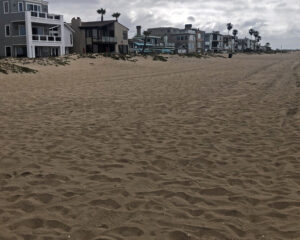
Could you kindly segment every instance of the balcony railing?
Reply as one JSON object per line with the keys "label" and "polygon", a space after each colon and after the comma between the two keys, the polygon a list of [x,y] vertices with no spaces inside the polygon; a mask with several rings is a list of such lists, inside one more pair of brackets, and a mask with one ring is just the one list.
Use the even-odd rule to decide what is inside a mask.
{"label": "balcony railing", "polygon": [[62,41],[60,36],[56,36],[42,35],[33,35],[32,38],[33,41],[46,42],[60,42]]}
{"label": "balcony railing", "polygon": [[61,15],[50,14],[42,12],[37,12],[31,11],[31,16],[37,18],[47,19],[54,20],[61,20]]}
{"label": "balcony railing", "polygon": [[117,42],[117,38],[115,37],[104,37],[106,36],[98,38],[93,38],[94,43],[95,42],[110,43],[115,43]]}

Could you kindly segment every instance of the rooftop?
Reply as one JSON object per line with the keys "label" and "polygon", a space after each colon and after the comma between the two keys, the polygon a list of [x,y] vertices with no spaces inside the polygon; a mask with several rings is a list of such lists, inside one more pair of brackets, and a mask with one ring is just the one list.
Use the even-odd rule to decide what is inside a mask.
{"label": "rooftop", "polygon": [[110,20],[108,21],[98,21],[86,22],[82,22],[80,28],[96,27],[101,27],[109,25],[114,23],[116,21],[114,20]]}

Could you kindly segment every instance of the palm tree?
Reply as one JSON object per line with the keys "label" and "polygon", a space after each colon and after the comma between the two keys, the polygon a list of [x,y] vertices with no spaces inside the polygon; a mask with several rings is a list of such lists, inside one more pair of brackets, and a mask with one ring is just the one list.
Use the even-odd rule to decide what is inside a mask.
{"label": "palm tree", "polygon": [[236,38],[237,40],[238,30],[236,29],[233,30],[234,42],[234,48],[236,48]]}
{"label": "palm tree", "polygon": [[104,19],[104,15],[106,14],[106,9],[100,8],[102,9],[98,9],[97,12],[97,13],[101,15],[101,20],[103,23]]}
{"label": "palm tree", "polygon": [[120,14],[122,13],[116,12],[112,14],[112,17],[116,18],[117,23],[118,22],[118,18],[122,15]]}
{"label": "palm tree", "polygon": [[[230,37],[229,39],[231,28],[232,30],[233,26],[231,23],[227,23],[228,37],[228,47],[229,45]],[[232,44],[231,43],[233,42],[230,43],[231,47],[232,48]],[[232,50],[231,48],[231,52]]]}
{"label": "palm tree", "polygon": [[[257,43],[259,43],[262,39],[263,38],[259,35],[258,37],[257,35]],[[258,46],[257,47],[258,49]]]}
{"label": "palm tree", "polygon": [[257,40],[259,43],[262,39],[262,37],[260,36],[259,37],[258,35]]}
{"label": "palm tree", "polygon": [[233,37],[234,35],[235,39],[238,34],[238,30],[234,29],[233,32]]}
{"label": "palm tree", "polygon": [[148,35],[149,37],[151,33],[150,31],[145,31],[143,32],[144,38],[144,46],[143,44],[142,54],[144,54],[146,47]]}
{"label": "palm tree", "polygon": [[251,40],[253,35],[255,31],[255,30],[251,28],[249,31],[250,36],[251,34]]}
{"label": "palm tree", "polygon": [[230,33],[230,31],[233,27],[234,26],[230,23],[227,23],[228,36]]}
{"label": "palm tree", "polygon": [[259,33],[258,31],[254,31],[253,36],[254,34],[256,44],[254,45],[256,45],[255,49],[257,49],[257,45],[258,41]]}

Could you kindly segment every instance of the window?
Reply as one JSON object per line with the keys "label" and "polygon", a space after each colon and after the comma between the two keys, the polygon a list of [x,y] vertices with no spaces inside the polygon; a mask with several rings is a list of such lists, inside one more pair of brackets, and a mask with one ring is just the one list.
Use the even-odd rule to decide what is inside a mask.
{"label": "window", "polygon": [[5,25],[5,36],[8,37],[10,36],[10,25]]}
{"label": "window", "polygon": [[73,36],[74,35],[70,34],[70,43],[72,46],[73,42]]}
{"label": "window", "polygon": [[88,29],[87,32],[87,37],[92,37],[92,30]]}
{"label": "window", "polygon": [[93,37],[94,39],[98,38],[98,30],[97,29],[93,29],[92,31]]}
{"label": "window", "polygon": [[7,1],[3,2],[4,8],[4,14],[10,13],[9,12],[9,3],[10,2]]}
{"label": "window", "polygon": [[36,4],[27,3],[26,6],[27,11],[41,12],[41,6]]}
{"label": "window", "polygon": [[11,57],[12,55],[12,47],[10,46],[6,46],[5,49],[5,56],[7,57]]}
{"label": "window", "polygon": [[25,36],[26,34],[26,30],[25,25],[19,25],[19,35],[21,36]]}
{"label": "window", "polygon": [[42,27],[33,27],[32,30],[32,34],[35,35],[44,35],[44,28]]}
{"label": "window", "polygon": [[123,31],[123,40],[128,40],[128,32],[127,31]]}
{"label": "window", "polygon": [[22,2],[19,2],[18,5],[18,10],[19,12],[23,12],[24,10],[24,6]]}
{"label": "window", "polygon": [[188,47],[190,48],[188,49],[194,49],[195,47],[193,43],[189,43]]}

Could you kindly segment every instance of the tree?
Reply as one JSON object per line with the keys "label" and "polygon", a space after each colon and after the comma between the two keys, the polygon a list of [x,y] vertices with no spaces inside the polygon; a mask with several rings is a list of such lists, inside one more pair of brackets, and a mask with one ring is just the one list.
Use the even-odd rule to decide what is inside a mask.
{"label": "tree", "polygon": [[116,18],[116,20],[118,23],[118,19],[121,15],[121,13],[116,12],[112,14],[112,17]]}
{"label": "tree", "polygon": [[104,19],[104,15],[106,14],[106,9],[100,8],[102,9],[98,9],[97,12],[97,13],[101,15],[101,20],[103,23]]}
{"label": "tree", "polygon": [[265,45],[267,51],[271,51],[271,45],[268,41]]}
{"label": "tree", "polygon": [[255,40],[256,44],[255,43],[256,47],[256,51],[258,47],[258,45],[257,43],[259,42],[258,38],[259,36],[259,32],[258,31],[254,31],[253,35],[255,36]]}
{"label": "tree", "polygon": [[238,32],[238,30],[236,29],[233,30],[234,42],[234,48],[236,48],[236,43]]}
{"label": "tree", "polygon": [[251,28],[249,31],[250,36],[251,34],[251,40],[253,35],[255,31],[255,30]]}
{"label": "tree", "polygon": [[[227,23],[228,36],[227,40],[228,39],[228,47],[229,45],[230,44],[231,46],[231,50],[232,52],[232,42],[230,38],[229,35],[230,37],[230,32],[233,27],[234,26],[230,23]],[[229,42],[230,40],[231,42],[231,43],[229,43]]]}
{"label": "tree", "polygon": [[259,37],[258,35],[257,40],[259,43],[262,39],[262,37],[260,36]]}
{"label": "tree", "polygon": [[239,30],[235,29],[233,31],[233,35],[236,39],[237,34],[238,36],[238,31]]}
{"label": "tree", "polygon": [[233,27],[234,26],[230,23],[227,23],[227,25],[228,35],[229,35],[231,30]]}
{"label": "tree", "polygon": [[144,54],[146,47],[148,35],[149,37],[151,33],[150,31],[145,31],[143,32],[144,38],[144,46],[143,44],[142,54]]}

